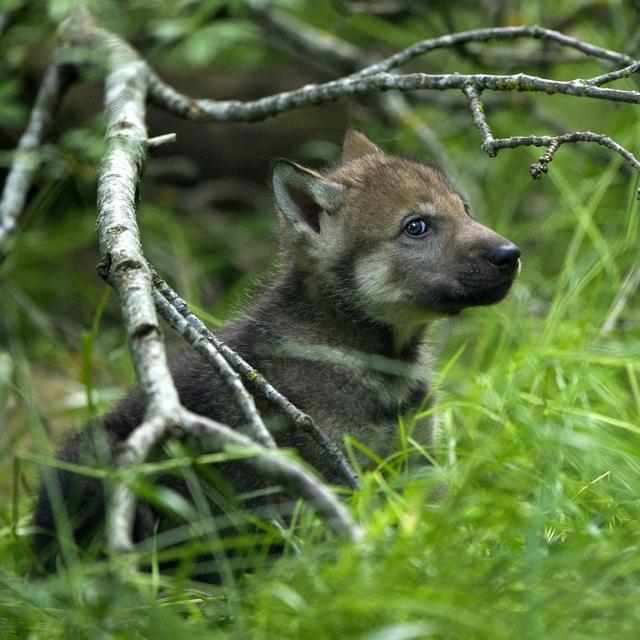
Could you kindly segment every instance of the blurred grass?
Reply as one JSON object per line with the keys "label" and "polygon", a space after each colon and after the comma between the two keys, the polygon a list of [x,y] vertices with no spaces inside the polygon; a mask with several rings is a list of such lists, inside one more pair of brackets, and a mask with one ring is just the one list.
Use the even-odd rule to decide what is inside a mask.
{"label": "blurred grass", "polygon": [[[442,431],[433,466],[409,475],[402,452],[362,477],[363,489],[347,500],[367,532],[363,544],[347,545],[331,538],[305,505],[291,505],[293,525],[253,521],[232,503],[224,516],[241,530],[237,537],[218,539],[204,498],[220,499],[191,476],[188,451],[173,447],[171,466],[193,487],[194,505],[152,488],[151,477],[169,467],[149,465],[137,484],[147,498],[167,505],[184,524],[145,550],[152,571],[132,574],[122,570],[120,559],[90,556],[55,577],[30,580],[29,516],[40,464],[47,461],[62,430],[83,425],[92,404],[101,412],[134,380],[113,296],[95,330],[105,289],[95,273],[93,167],[101,148],[101,121],[74,126],[48,154],[37,192],[26,213],[27,225],[1,272],[0,321],[0,511],[0,638],[333,638],[368,640],[545,638],[598,639],[636,638],[640,627],[640,333],[637,292],[622,295],[637,269],[638,204],[634,197],[637,180],[618,158],[591,146],[562,147],[542,181],[533,183],[526,168],[540,152],[526,148],[486,158],[466,112],[427,102],[416,107],[416,115],[438,132],[460,173],[460,188],[473,193],[476,216],[523,247],[523,273],[511,297],[494,308],[472,310],[434,327],[430,338],[439,354],[439,419]],[[190,191],[151,177],[144,187],[140,218],[147,253],[183,294],[217,321],[227,320],[242,303],[253,281],[268,268],[276,249],[275,226],[263,191],[242,208],[185,199]],[[205,2],[187,25],[179,12],[189,4],[132,3],[133,15],[117,12],[105,1],[101,13],[125,34],[148,20],[153,63],[170,69],[182,60],[179,47],[199,46],[183,64],[191,71],[202,64],[275,67],[285,62],[274,53],[259,61],[254,51],[235,56],[247,32],[233,23],[212,61],[202,49],[203,29],[221,2]],[[392,23],[380,17],[341,15],[334,4],[288,1],[287,9],[362,46],[385,51],[445,30],[437,7]],[[565,127],[604,131],[634,151],[639,131],[631,107],[561,97],[533,96],[547,117]],[[596,44],[620,49],[632,39],[633,14],[626,2],[597,3],[575,33]],[[390,151],[425,156],[412,133],[382,122],[366,108],[343,105],[312,111],[329,122],[339,108]],[[0,46],[17,77],[28,62],[29,42],[41,40],[49,28],[39,6],[16,2],[26,20],[8,31]],[[488,109],[496,135],[549,132],[528,105]],[[510,23],[538,21],[548,27],[575,9],[572,2],[511,4]],[[229,560],[218,553],[223,575],[219,587],[189,580],[189,570],[203,548],[235,551]],[[14,102],[20,78],[0,94],[1,110],[14,126],[28,111]],[[555,67],[547,74],[562,77],[587,76],[600,66],[587,62]],[[473,63],[443,52],[429,59],[433,68],[467,70]],[[459,28],[484,26],[479,10],[466,4],[456,17]],[[332,147],[305,140],[291,153],[302,162],[318,147],[326,158]],[[181,562],[171,576],[158,571],[158,562],[171,556]],[[270,561],[266,551],[272,541],[284,544],[284,557]],[[225,455],[195,459],[199,471]],[[63,3],[51,3],[48,16],[64,10]],[[232,18],[242,19],[242,3],[235,3]],[[256,567],[246,576],[236,571],[246,564]]]}

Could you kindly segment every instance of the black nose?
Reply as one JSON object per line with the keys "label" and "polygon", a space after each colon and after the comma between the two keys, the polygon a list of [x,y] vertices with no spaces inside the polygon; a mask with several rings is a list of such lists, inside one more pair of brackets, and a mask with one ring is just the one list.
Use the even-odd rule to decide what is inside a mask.
{"label": "black nose", "polygon": [[488,260],[502,271],[508,271],[514,268],[521,254],[521,250],[515,245],[510,243],[501,245],[491,250],[487,255]]}

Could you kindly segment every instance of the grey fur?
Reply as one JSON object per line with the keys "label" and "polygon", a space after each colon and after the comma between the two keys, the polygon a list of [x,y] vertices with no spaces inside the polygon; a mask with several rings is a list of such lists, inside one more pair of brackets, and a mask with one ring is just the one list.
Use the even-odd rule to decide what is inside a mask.
{"label": "grey fur", "polygon": [[[515,263],[497,268],[490,262],[490,249],[508,242],[468,216],[461,201],[439,171],[422,164],[387,156],[359,132],[349,131],[345,140],[345,163],[326,177],[284,160],[273,165],[274,197],[283,219],[283,265],[245,315],[222,333],[222,339],[304,412],[308,413],[339,447],[350,434],[383,458],[392,452],[397,442],[398,413],[414,412],[429,396],[429,352],[424,346],[424,327],[433,316],[457,313],[466,306],[494,303],[506,294],[516,274]],[[111,463],[119,446],[143,418],[144,402],[137,389],[104,419],[68,439],[59,457],[68,461],[101,465]],[[194,412],[239,428],[243,418],[226,386],[197,354],[187,351],[172,368],[182,405]],[[104,488],[100,482],[59,470],[57,478],[77,541],[84,545],[98,531],[104,517]],[[279,446],[293,448],[330,482],[339,482],[325,454],[308,435],[293,428],[263,397],[255,399]],[[41,488],[35,515],[35,548],[44,565],[51,567],[58,552],[54,512],[46,482]],[[438,211],[440,228],[423,242],[396,233],[410,211],[427,201]],[[240,463],[218,465],[220,483],[241,492],[259,489],[261,481]],[[158,521],[161,528],[171,526],[171,519],[141,504],[134,535],[137,541],[151,536]],[[421,424],[419,438],[428,444],[432,437],[430,424]],[[261,508],[265,501],[253,500],[248,507]],[[173,483],[176,489],[188,495],[185,485]],[[383,301],[367,299],[374,295],[386,296]],[[429,257],[437,249],[438,261]],[[365,270],[370,263],[371,282]]]}

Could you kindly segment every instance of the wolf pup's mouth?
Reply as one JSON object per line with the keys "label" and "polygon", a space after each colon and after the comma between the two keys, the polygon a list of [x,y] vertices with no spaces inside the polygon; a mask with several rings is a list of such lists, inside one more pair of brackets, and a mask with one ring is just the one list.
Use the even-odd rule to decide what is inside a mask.
{"label": "wolf pup's mouth", "polygon": [[440,290],[436,300],[432,298],[430,306],[433,310],[450,315],[457,315],[464,309],[468,307],[493,305],[503,299],[508,294],[516,276],[506,278],[496,284],[487,284],[478,282],[470,283],[460,283],[457,288],[448,290]]}

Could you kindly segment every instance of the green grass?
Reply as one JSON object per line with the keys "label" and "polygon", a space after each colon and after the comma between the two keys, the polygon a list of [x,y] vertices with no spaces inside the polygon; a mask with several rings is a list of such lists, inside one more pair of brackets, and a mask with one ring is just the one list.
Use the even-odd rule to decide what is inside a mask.
{"label": "green grass", "polygon": [[[104,411],[133,379],[116,303],[91,275],[95,262],[93,171],[102,144],[100,126],[70,134],[48,164],[42,187],[26,212],[27,227],[0,272],[0,474],[0,637],[40,640],[217,638],[401,640],[435,639],[636,640],[640,624],[640,325],[636,290],[640,212],[634,194],[637,182],[609,152],[586,145],[560,149],[543,180],[533,183],[526,172],[541,150],[502,151],[494,160],[484,156],[469,118],[426,103],[415,110],[440,136],[471,195],[477,217],[523,247],[523,272],[510,298],[493,308],[472,310],[432,327],[431,340],[438,355],[438,418],[441,434],[432,465],[408,474],[403,451],[362,476],[363,489],[344,498],[365,531],[364,541],[353,545],[332,537],[304,504],[293,505],[292,526],[253,522],[232,505],[226,514],[241,530],[233,539],[215,539],[206,488],[193,477],[185,450],[171,446],[172,462],[146,465],[148,474],[171,468],[192,487],[193,505],[154,488],[150,477],[138,478],[136,487],[147,499],[167,505],[184,524],[143,550],[150,571],[132,573],[120,557],[104,558],[92,551],[54,577],[34,578],[32,571],[30,514],[40,470],[48,466],[61,433]],[[142,192],[140,218],[147,253],[212,325],[229,317],[275,251],[274,222],[262,210],[242,215],[180,210],[181,195],[150,178]],[[569,128],[603,131],[633,150],[638,131],[630,108],[559,96],[535,96],[544,113]],[[610,2],[605,13],[617,19],[613,25],[599,15],[575,34],[612,49],[632,40],[625,3]],[[378,122],[367,112],[361,126],[388,149],[425,156],[410,132]],[[548,132],[526,109],[516,107],[488,113],[496,135]],[[514,22],[554,23],[551,18],[574,10],[573,3],[520,3]],[[189,571],[203,545],[216,552],[222,583],[214,586],[190,580]],[[338,25],[351,39],[369,47],[382,22],[356,18]],[[381,43],[395,47],[413,41],[417,34],[398,27],[379,34]],[[585,77],[601,67],[573,63],[553,77]],[[314,1],[305,8],[330,30],[337,19]],[[328,126],[345,115],[337,105],[312,112]],[[478,26],[485,18],[464,10],[459,28]],[[285,546],[283,557],[269,560],[266,547],[275,539]],[[294,114],[273,121],[276,134],[287,133]],[[171,554],[181,564],[171,575],[158,568]],[[196,458],[199,468],[225,457],[225,453]],[[423,20],[415,19],[411,29],[434,30]],[[455,58],[442,69],[471,64]],[[128,13],[112,17],[135,27]],[[158,61],[172,43],[157,47]],[[233,548],[233,559],[219,552]]]}
{"label": "green grass", "polygon": [[[638,208],[631,197],[612,220],[605,212],[634,186],[617,177],[616,162],[592,180],[570,181],[558,165],[546,187],[556,202],[554,228],[540,231],[540,242],[548,241],[556,273],[551,277],[546,255],[525,255],[522,279],[508,300],[494,308],[470,311],[464,318],[436,326],[434,338],[448,336],[440,361],[440,400],[437,409],[442,431],[434,466],[408,476],[399,456],[363,476],[363,489],[349,499],[354,514],[365,527],[365,541],[354,546],[330,537],[308,509],[298,507],[291,531],[278,531],[267,525],[262,534],[218,543],[219,548],[235,544],[241,562],[257,560],[258,569],[243,576],[228,568],[219,587],[191,582],[186,576],[125,572],[119,558],[81,562],[59,576],[28,581],[24,576],[29,564],[27,499],[0,507],[3,527],[0,531],[0,633],[2,637],[47,638],[143,638],[204,637],[409,639],[414,638],[635,638],[640,627],[640,381],[640,335],[630,299],[607,334],[602,332],[634,261]],[[285,556],[272,563],[266,562],[263,542],[276,536],[287,540]],[[186,518],[206,517],[197,501],[183,512]],[[200,532],[197,525],[176,535],[189,538],[209,529],[203,519]],[[524,226],[514,222],[507,234],[514,238]],[[183,546],[184,560],[197,552],[194,545]],[[558,226],[572,231],[558,238]]]}

